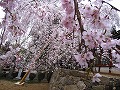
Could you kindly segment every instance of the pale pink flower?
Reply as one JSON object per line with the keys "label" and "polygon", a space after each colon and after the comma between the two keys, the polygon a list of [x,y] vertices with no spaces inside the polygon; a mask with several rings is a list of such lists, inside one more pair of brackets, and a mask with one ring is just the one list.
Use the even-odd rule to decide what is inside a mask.
{"label": "pale pink flower", "polygon": [[92,10],[90,6],[88,5],[86,5],[84,10],[83,13],[84,17],[87,18],[91,18],[92,16]]}
{"label": "pale pink flower", "polygon": [[70,0],[61,0],[62,3],[65,3],[69,1]]}
{"label": "pale pink flower", "polygon": [[[91,44],[93,45],[93,44],[92,40],[90,39],[85,39],[85,45],[87,46],[91,46]],[[91,43],[91,42],[92,42],[92,43]]]}
{"label": "pale pink flower", "polygon": [[116,61],[120,62],[120,54],[116,54]]}
{"label": "pale pink flower", "polygon": [[3,2],[0,1],[0,6],[4,8],[6,7],[7,3]]}
{"label": "pale pink flower", "polygon": [[116,64],[112,64],[116,66],[115,67],[119,68],[120,70],[120,62]]}
{"label": "pale pink flower", "polygon": [[67,0],[60,0],[62,1],[62,5],[64,9],[69,7],[70,4],[71,6],[71,2]]}
{"label": "pale pink flower", "polygon": [[79,62],[80,56],[80,54],[76,54],[78,55],[74,55],[75,58],[77,62]]}
{"label": "pale pink flower", "polygon": [[74,10],[72,5],[70,1],[68,0],[62,0],[62,5],[66,12],[66,14],[70,14],[73,13]]}
{"label": "pale pink flower", "polygon": [[62,22],[63,25],[68,29],[72,29],[73,27],[73,18],[70,16],[69,16],[65,18]]}
{"label": "pale pink flower", "polygon": [[110,43],[110,46],[113,47],[117,45],[118,44],[118,40],[114,39],[112,39]]}
{"label": "pale pink flower", "polygon": [[93,2],[91,3],[93,4],[99,8],[100,8],[101,4],[102,6],[102,1],[104,0],[96,0]]}
{"label": "pale pink flower", "polygon": [[83,34],[82,38],[83,36],[83,39],[91,39],[91,33],[92,35],[91,31],[87,30],[89,31],[84,31]]}
{"label": "pale pink flower", "polygon": [[98,73],[97,73],[93,76],[92,81],[93,82],[100,82],[101,80],[100,81],[99,77],[103,77]]}
{"label": "pale pink flower", "polygon": [[84,39],[85,41],[85,45],[92,49],[92,48],[96,47],[96,45],[93,39],[91,38],[93,37],[88,38],[88,37]]}
{"label": "pale pink flower", "polygon": [[114,50],[110,53],[112,53],[112,57],[116,59],[115,60],[116,62],[120,62],[120,55]]}
{"label": "pale pink flower", "polygon": [[105,42],[105,37],[106,36],[102,35],[103,34],[99,32],[99,33],[96,34],[96,39],[99,44],[101,44],[104,40]]}
{"label": "pale pink flower", "polygon": [[101,47],[104,49],[110,49],[111,47],[115,47],[118,43],[119,42],[115,42],[119,40],[114,40],[108,39],[105,43],[101,43]]}
{"label": "pale pink flower", "polygon": [[109,45],[106,43],[101,43],[101,47],[104,49],[109,49]]}
{"label": "pale pink flower", "polygon": [[72,23],[67,20],[63,20],[63,24],[67,29],[71,28],[72,24]]}
{"label": "pale pink flower", "polygon": [[78,54],[73,56],[75,57],[77,62],[83,67],[84,65],[84,67],[88,67],[88,65],[86,61],[85,55],[81,54]]}
{"label": "pale pink flower", "polygon": [[85,58],[88,60],[95,58],[94,57],[92,52],[88,52],[86,53],[85,54]]}
{"label": "pale pink flower", "polygon": [[66,8],[66,14],[70,14],[73,13],[74,10],[72,6],[70,6]]}
{"label": "pale pink flower", "polygon": [[82,36],[85,41],[85,45],[89,47],[90,48],[94,48],[94,41],[93,40],[91,31],[84,31],[83,34],[83,36]]}

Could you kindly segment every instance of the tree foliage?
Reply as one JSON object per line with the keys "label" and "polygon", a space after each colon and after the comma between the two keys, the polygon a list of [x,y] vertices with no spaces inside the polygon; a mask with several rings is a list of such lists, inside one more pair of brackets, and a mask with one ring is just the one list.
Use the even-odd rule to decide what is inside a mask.
{"label": "tree foliage", "polygon": [[[26,59],[27,57],[23,55],[27,54],[30,55],[30,51],[33,56],[35,56],[33,58],[29,58],[29,63],[33,65],[33,64],[36,65],[36,61],[34,61],[34,58],[46,43],[50,42],[49,44],[49,48],[47,51],[47,55],[45,55],[46,59],[47,65],[50,66],[54,63],[55,63],[59,60],[64,56],[66,56],[68,62],[71,57],[75,57],[77,62],[82,66],[88,67],[90,65],[88,65],[91,60],[95,60],[96,58],[101,59],[102,59],[103,53],[107,51],[106,56],[107,54],[111,61],[114,59],[118,62],[120,62],[119,60],[120,56],[120,49],[118,48],[120,44],[120,40],[110,38],[111,36],[110,32],[113,25],[120,26],[120,22],[119,17],[117,13],[120,10],[110,4],[109,3],[110,0],[93,0],[95,1],[90,0],[86,3],[84,3],[84,0],[1,0],[0,2],[0,6],[4,7],[5,17],[1,24],[2,31],[1,38],[0,43],[1,41],[1,47],[7,41],[11,42],[11,47],[10,51],[13,56],[16,52],[20,52],[21,48],[27,48],[25,53],[20,55],[22,55]],[[39,64],[40,64],[45,60],[39,60]],[[99,51],[100,55],[96,55]],[[0,56],[3,57],[3,55]],[[117,45],[118,47],[115,46]]]}

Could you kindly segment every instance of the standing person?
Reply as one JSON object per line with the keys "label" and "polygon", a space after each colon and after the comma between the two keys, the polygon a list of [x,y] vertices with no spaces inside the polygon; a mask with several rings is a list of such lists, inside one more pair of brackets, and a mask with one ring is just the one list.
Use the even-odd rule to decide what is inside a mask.
{"label": "standing person", "polygon": [[16,55],[16,64],[15,62],[16,67],[18,70],[18,74],[16,78],[14,79],[21,79],[21,75],[23,70],[22,58],[19,54],[18,52]]}

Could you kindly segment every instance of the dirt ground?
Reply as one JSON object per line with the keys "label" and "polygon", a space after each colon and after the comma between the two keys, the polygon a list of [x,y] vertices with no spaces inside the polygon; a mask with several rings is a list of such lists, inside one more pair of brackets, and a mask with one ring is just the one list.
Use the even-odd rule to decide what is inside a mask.
{"label": "dirt ground", "polygon": [[[30,82],[23,84],[25,85],[19,86],[20,85],[16,85],[14,84],[18,81],[11,81],[3,79],[0,79],[0,90],[49,90],[49,83],[28,83]],[[115,75],[103,74],[101,73],[102,76],[105,76],[111,78],[109,77],[114,78],[119,78],[120,80],[120,75]]]}
{"label": "dirt ground", "polygon": [[48,90],[49,87],[49,83],[25,83],[25,84],[21,86],[15,85],[16,82],[9,81],[5,80],[0,80],[0,90]]}

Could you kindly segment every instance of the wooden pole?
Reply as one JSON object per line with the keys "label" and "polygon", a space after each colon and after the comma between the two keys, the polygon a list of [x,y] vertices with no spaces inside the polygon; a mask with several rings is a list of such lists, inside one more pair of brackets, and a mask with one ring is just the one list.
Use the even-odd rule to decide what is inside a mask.
{"label": "wooden pole", "polygon": [[22,84],[25,80],[25,79],[30,72],[30,69],[29,69],[20,81],[19,84]]}

